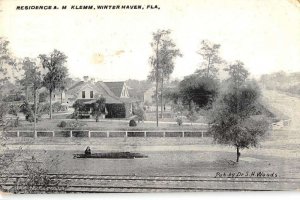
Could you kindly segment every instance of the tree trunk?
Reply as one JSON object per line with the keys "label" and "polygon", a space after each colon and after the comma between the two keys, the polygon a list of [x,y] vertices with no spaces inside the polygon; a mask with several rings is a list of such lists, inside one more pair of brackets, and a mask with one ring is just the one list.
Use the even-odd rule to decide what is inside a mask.
{"label": "tree trunk", "polygon": [[156,80],[156,95],[155,93],[156,99],[155,97],[156,101],[156,124],[158,128],[158,80]]}
{"label": "tree trunk", "polygon": [[26,85],[25,91],[26,101],[27,103],[29,99],[28,98],[29,94],[28,96],[28,87]]}
{"label": "tree trunk", "polygon": [[36,124],[37,122],[37,92],[35,89],[34,94],[34,137],[37,138]]}
{"label": "tree trunk", "polygon": [[209,77],[209,73],[210,69],[211,58],[209,57],[207,68],[207,77]]}
{"label": "tree trunk", "polygon": [[241,154],[240,155],[239,148],[238,146],[237,149],[237,157],[236,162],[239,162],[239,158]]}
{"label": "tree trunk", "polygon": [[[161,119],[163,119],[163,83],[164,81],[162,76],[162,80],[161,91]],[[162,73],[162,75],[163,75],[163,74]]]}
{"label": "tree trunk", "polygon": [[50,89],[50,109],[49,116],[50,114],[50,119],[52,119],[52,92]]}
{"label": "tree trunk", "polygon": [[156,49],[156,72],[155,76],[156,82],[156,95],[155,93],[156,99],[156,123],[157,127],[159,126],[158,121],[158,87],[159,79],[158,81],[159,77],[158,71],[159,65],[158,49],[158,47],[160,39],[157,40]]}

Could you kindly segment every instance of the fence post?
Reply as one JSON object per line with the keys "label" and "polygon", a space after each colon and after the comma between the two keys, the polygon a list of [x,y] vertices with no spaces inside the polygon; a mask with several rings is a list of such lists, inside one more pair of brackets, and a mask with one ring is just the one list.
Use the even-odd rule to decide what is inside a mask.
{"label": "fence post", "polygon": [[88,136],[90,139],[91,135],[90,131],[88,131],[88,132]]}
{"label": "fence post", "polygon": [[72,130],[70,132],[70,137],[72,138],[73,137]]}
{"label": "fence post", "polygon": [[109,138],[109,131],[107,131],[107,138]]}
{"label": "fence post", "polygon": [[128,136],[128,132],[126,130],[125,132],[125,138],[129,137]]}
{"label": "fence post", "polygon": [[164,138],[166,134],[166,133],[164,130],[163,135]]}
{"label": "fence post", "polygon": [[52,131],[52,137],[55,137],[55,131]]}
{"label": "fence post", "polygon": [[17,137],[20,137],[20,133],[21,132],[17,131]]}
{"label": "fence post", "polygon": [[144,131],[144,136],[146,139],[147,136],[146,131]]}
{"label": "fence post", "polygon": [[183,130],[182,133],[182,137],[185,137],[185,134]]}
{"label": "fence post", "polygon": [[201,138],[203,138],[203,131],[201,131]]}

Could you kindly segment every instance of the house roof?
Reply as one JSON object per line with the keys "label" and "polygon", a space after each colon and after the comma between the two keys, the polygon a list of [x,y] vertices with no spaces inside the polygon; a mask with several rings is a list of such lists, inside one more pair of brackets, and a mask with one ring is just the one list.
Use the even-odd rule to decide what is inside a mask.
{"label": "house roof", "polygon": [[80,81],[74,84],[74,85],[69,88],[68,87],[68,91],[73,90],[73,89],[78,87],[79,86],[84,84],[86,82],[82,81]]}
{"label": "house roof", "polygon": [[122,93],[123,87],[125,82],[121,81],[119,82],[104,82],[105,86],[106,84],[108,88],[113,92],[115,96],[120,97],[121,95],[121,91]]}
{"label": "house roof", "polygon": [[[106,103],[110,104],[123,103],[128,103],[135,102],[139,101],[133,98],[120,98],[124,82],[105,82],[99,81],[95,83],[80,81],[69,88],[66,93],[69,94],[74,94],[78,93],[79,90],[87,85],[91,86],[92,87],[96,90],[98,91],[98,93],[102,94],[105,99],[106,99]],[[92,103],[92,99],[87,101],[91,101]],[[115,94],[119,94],[118,96]]]}

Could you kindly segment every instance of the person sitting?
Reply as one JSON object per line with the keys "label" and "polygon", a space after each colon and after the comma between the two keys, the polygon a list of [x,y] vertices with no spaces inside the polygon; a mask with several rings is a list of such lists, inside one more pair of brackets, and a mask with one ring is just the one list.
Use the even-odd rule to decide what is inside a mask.
{"label": "person sitting", "polygon": [[85,155],[91,155],[91,150],[89,146],[88,146],[85,151]]}

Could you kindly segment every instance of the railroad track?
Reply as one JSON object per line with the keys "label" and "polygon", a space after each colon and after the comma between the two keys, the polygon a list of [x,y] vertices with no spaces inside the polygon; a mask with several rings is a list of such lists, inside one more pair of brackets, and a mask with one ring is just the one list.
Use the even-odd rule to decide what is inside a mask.
{"label": "railroad track", "polygon": [[[298,190],[300,187],[300,178],[287,178],[283,177],[277,178],[257,178],[259,177],[251,178],[244,177],[238,178],[217,178],[205,176],[146,176],[124,175],[93,175],[71,174],[49,174],[47,175],[55,180],[60,180],[63,182],[68,182],[67,186],[64,188],[63,192],[68,193],[94,193],[117,192],[123,193],[134,192],[188,192],[211,191],[275,191]],[[17,174],[0,175],[0,180],[2,187],[9,188],[13,186],[16,179],[22,179],[27,177],[25,175]]]}

